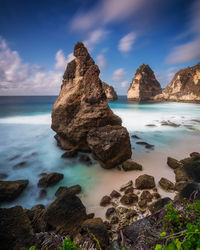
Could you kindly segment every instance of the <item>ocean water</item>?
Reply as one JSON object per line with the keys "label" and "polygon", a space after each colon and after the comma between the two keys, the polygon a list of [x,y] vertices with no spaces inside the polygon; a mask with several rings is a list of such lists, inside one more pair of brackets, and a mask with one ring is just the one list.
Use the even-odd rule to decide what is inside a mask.
{"label": "ocean water", "polygon": [[[102,169],[97,162],[93,160],[92,166],[87,166],[79,162],[78,158],[70,159],[62,159],[61,155],[65,152],[57,147],[54,137],[55,133],[51,129],[51,112],[56,96],[45,96],[43,97],[0,97],[0,174],[4,173],[8,175],[4,180],[29,179],[29,184],[19,198],[12,202],[1,204],[2,207],[10,207],[16,205],[21,205],[28,208],[40,203],[41,204],[47,205],[55,198],[54,194],[59,186],[70,186],[76,184],[80,184],[84,191],[79,195],[87,208],[88,212],[95,212],[97,216],[103,216],[105,209],[100,207],[99,203],[102,196],[110,193],[114,188],[117,189],[124,183],[131,179],[133,180],[142,173],[146,173],[154,175],[157,183],[161,177],[166,177],[174,181],[174,173],[166,164],[167,155],[180,159],[184,158],[190,153],[194,151],[200,151],[200,104],[178,103],[146,103],[140,104],[128,102],[125,97],[120,97],[117,101],[108,103],[114,113],[121,117],[124,125],[128,130],[130,134],[140,136],[140,140],[131,139],[132,152],[133,152],[132,158],[143,165],[143,172],[122,172],[116,169],[108,170]],[[60,183],[53,187],[47,189],[47,196],[43,199],[39,199],[39,194],[41,189],[37,187],[40,173],[49,173],[54,171],[60,172],[64,174],[64,178]],[[137,141],[144,141],[154,145],[154,150],[145,148],[144,146],[136,144]],[[178,127],[166,126],[162,126],[162,121],[170,121],[179,125]],[[159,189],[161,195],[173,197],[173,194],[165,192]],[[20,168],[19,163],[23,163]]]}

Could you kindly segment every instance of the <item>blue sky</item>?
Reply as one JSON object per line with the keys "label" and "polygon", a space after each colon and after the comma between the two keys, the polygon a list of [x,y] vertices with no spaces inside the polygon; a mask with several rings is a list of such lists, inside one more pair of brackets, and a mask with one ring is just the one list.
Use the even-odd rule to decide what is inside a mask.
{"label": "blue sky", "polygon": [[100,76],[102,80],[114,86],[118,94],[125,95],[136,70],[142,63],[149,64],[163,88],[169,83],[175,72],[181,68],[193,65],[200,61],[200,0],[101,0],[97,1],[91,0],[57,0],[0,0],[0,95],[56,95],[59,91],[64,70],[68,61],[72,59],[73,46],[78,41],[83,41],[97,64],[99,65],[101,72]]}

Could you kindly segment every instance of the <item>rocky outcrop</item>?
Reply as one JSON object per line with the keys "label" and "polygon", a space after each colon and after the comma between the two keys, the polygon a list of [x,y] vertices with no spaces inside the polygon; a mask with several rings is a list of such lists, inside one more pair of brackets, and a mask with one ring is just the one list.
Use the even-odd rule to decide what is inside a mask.
{"label": "rocky outcrop", "polygon": [[110,100],[117,100],[118,98],[116,91],[114,90],[113,86],[106,84],[108,83],[102,82],[102,86],[105,93],[107,99]]}
{"label": "rocky outcrop", "polygon": [[153,100],[154,96],[161,94],[162,90],[160,84],[156,79],[154,73],[150,67],[149,66],[149,65],[142,64],[136,71],[135,75],[129,88],[127,94],[127,98],[132,100],[139,101]]}
{"label": "rocky outcrop", "polygon": [[47,187],[52,186],[56,184],[65,177],[64,176],[64,175],[59,173],[53,172],[54,173],[47,174],[38,181],[38,187]]}
{"label": "rocky outcrop", "polygon": [[162,94],[156,96],[154,100],[163,101],[183,101],[189,102],[200,101],[200,63],[197,64],[197,65],[183,69],[180,70],[176,73],[171,82],[163,91]]}
{"label": "rocky outcrop", "polygon": [[146,174],[144,174],[140,176],[135,180],[135,187],[138,189],[150,189],[155,187],[155,182],[154,177]]}
{"label": "rocky outcrop", "polygon": [[[106,97],[102,87],[102,83],[99,77],[100,72],[98,67],[90,56],[83,43],[76,43],[74,50],[75,59],[69,63],[63,77],[63,82],[59,96],[54,105],[52,112],[52,128],[56,133],[55,137],[57,140],[59,145],[64,149],[71,150],[75,149],[81,151],[85,151],[92,152],[102,165],[107,168],[113,167],[131,157],[131,149],[129,136],[127,130],[121,126],[122,122],[121,119],[112,112],[107,103]],[[95,141],[102,145],[100,149],[96,146]],[[123,152],[120,151],[124,148]],[[102,150],[106,152],[100,152]]]}

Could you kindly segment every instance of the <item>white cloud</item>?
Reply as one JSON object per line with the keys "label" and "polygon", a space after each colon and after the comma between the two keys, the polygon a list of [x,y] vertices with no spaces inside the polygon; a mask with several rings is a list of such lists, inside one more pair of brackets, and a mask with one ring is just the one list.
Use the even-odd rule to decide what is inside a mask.
{"label": "white cloud", "polygon": [[67,63],[71,62],[71,61],[76,58],[74,57],[73,53],[69,53],[71,54],[68,54],[67,59]]}
{"label": "white cloud", "polygon": [[123,81],[121,84],[121,86],[122,88],[126,88],[128,85],[128,81]]}
{"label": "white cloud", "polygon": [[91,47],[95,44],[97,44],[103,40],[107,35],[108,33],[109,32],[103,29],[96,29],[89,33],[88,37],[84,42],[85,46],[89,48],[90,50],[94,49]]}
{"label": "white cloud", "polygon": [[98,54],[96,58],[97,60],[97,65],[101,68],[105,68],[107,64],[106,60],[104,56],[105,55],[100,54],[99,55]]}
{"label": "white cloud", "polygon": [[64,70],[66,66],[67,63],[64,55],[62,50],[59,50],[56,54],[55,59],[56,57],[56,61],[55,68],[59,70]]}
{"label": "white cloud", "polygon": [[179,69],[180,71],[180,67],[171,67],[165,71],[157,72],[155,72],[155,75],[157,79],[160,83],[162,87],[165,87],[170,83],[174,76],[178,71]]}
{"label": "white cloud", "polygon": [[126,76],[127,73],[125,72],[123,68],[120,68],[118,69],[113,72],[112,79],[114,81],[119,82],[123,81],[125,76]]}
{"label": "white cloud", "polygon": [[118,49],[123,52],[127,52],[131,50],[132,48],[132,46],[136,38],[136,34],[133,32],[131,32],[129,33],[120,40],[118,45]]}

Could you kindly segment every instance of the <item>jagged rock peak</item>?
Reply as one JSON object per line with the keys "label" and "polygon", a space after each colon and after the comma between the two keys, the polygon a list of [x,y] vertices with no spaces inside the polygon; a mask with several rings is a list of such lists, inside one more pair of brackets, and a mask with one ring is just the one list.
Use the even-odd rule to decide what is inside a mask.
{"label": "jagged rock peak", "polygon": [[179,70],[175,75],[169,85],[164,89],[162,94],[155,97],[156,100],[178,101],[200,101],[200,63],[197,64],[197,65],[183,69]]}
{"label": "jagged rock peak", "polygon": [[152,70],[148,65],[143,64],[137,69],[131,84],[128,90],[127,94],[127,98],[130,99],[138,101],[141,101],[152,100],[154,96],[161,93],[162,91],[160,84],[156,79],[156,78],[153,71]]}
{"label": "jagged rock peak", "polygon": [[102,82],[102,86],[105,93],[107,99],[110,100],[114,100],[118,99],[118,97],[116,92],[113,86],[106,84],[108,83]]}
{"label": "jagged rock peak", "polygon": [[[122,161],[131,157],[131,151],[129,135],[126,129],[121,126],[122,122],[120,118],[114,114],[108,105],[106,97],[102,86],[102,82],[99,77],[100,70],[91,57],[83,43],[77,43],[74,48],[74,53],[75,59],[68,64],[63,77],[63,81],[60,93],[54,105],[52,112],[52,128],[56,133],[55,139],[57,139],[58,143],[63,149],[72,150],[73,149],[92,152],[103,166],[109,168],[114,166]],[[97,147],[95,143],[95,133],[98,134],[98,142],[101,144]],[[124,146],[127,150],[123,151],[123,158],[119,152]],[[111,137],[119,137],[117,140]],[[118,146],[115,145],[119,145],[119,149],[115,150]],[[93,130],[93,134],[89,132]],[[110,141],[107,140],[109,136]]]}

